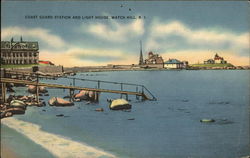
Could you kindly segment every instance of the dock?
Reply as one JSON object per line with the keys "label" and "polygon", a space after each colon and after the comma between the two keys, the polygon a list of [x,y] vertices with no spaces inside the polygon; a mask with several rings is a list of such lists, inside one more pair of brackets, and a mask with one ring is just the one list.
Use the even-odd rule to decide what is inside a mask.
{"label": "dock", "polygon": [[[73,85],[64,85],[58,84],[44,83],[40,81],[39,82],[39,77],[37,74],[37,80],[35,81],[31,81],[20,79],[5,78],[1,78],[2,99],[4,103],[5,101],[6,103],[6,83],[10,83],[28,85],[33,85],[37,87],[36,96],[36,100],[39,101],[39,98],[38,87],[41,86],[52,88],[67,89],[69,90],[69,93],[71,97],[74,93],[74,90],[79,90],[92,91],[98,94],[101,93],[112,93],[121,94],[121,98],[124,94],[126,97],[126,99],[128,99],[128,95],[133,95],[137,97],[135,98],[141,97],[142,100],[156,100],[156,99],[153,95],[145,86],[141,85],[134,84],[122,83],[113,82],[96,80],[91,80],[75,78],[71,78],[65,77],[73,81]],[[87,81],[97,82],[97,88],[92,88],[76,86],[75,83],[76,80]],[[102,82],[112,84],[120,84],[121,90],[105,89],[100,88],[100,85]],[[136,87],[135,91],[127,91],[123,89],[124,87],[124,85],[131,85]],[[138,87],[142,88],[141,89],[141,91],[137,90],[139,89]],[[95,99],[98,101],[98,98]],[[147,93],[147,94],[145,93],[146,91]]]}

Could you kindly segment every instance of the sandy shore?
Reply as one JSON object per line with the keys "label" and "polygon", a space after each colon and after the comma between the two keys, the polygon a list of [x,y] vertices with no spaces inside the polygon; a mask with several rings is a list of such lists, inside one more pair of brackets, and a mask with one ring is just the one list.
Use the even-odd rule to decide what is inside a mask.
{"label": "sandy shore", "polygon": [[6,144],[1,143],[1,158],[18,158],[17,154],[10,149]]}
{"label": "sandy shore", "polygon": [[[9,118],[7,119],[3,119],[1,123],[2,123],[10,128],[11,128],[24,135],[35,143],[38,144],[49,152],[56,157],[61,158],[96,158],[103,157],[112,158],[116,158],[116,156],[112,154],[97,148],[90,146],[86,144],[71,140],[71,139],[58,135],[43,131],[40,126],[13,118]],[[6,152],[6,154],[12,153],[10,152]],[[9,157],[5,157],[3,158],[7,158]]]}

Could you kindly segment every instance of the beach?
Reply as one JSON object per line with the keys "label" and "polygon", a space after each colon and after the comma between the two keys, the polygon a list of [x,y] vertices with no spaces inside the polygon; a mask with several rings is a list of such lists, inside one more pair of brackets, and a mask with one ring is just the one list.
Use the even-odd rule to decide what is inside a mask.
{"label": "beach", "polygon": [[[58,135],[54,135],[50,133],[42,131],[39,126],[26,122],[18,120],[14,118],[8,118],[2,120],[2,123],[10,128],[14,129],[15,130],[24,135],[47,150],[51,153],[56,157],[64,158],[75,157],[88,158],[92,157],[93,158],[97,158],[101,156],[104,156],[108,158],[115,158],[115,156],[111,154],[105,152],[94,148],[89,146],[88,145],[73,141],[69,139]],[[13,156],[11,150],[5,149],[6,153],[6,156]]]}
{"label": "beach", "polygon": [[4,158],[20,158],[15,154],[17,153],[14,153],[13,149],[9,148],[6,144],[1,143],[1,157]]}

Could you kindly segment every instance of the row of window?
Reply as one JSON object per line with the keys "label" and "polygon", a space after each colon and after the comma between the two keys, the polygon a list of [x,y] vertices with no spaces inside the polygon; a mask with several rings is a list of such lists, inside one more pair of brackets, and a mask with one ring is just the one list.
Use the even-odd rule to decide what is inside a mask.
{"label": "row of window", "polygon": [[34,64],[38,63],[38,60],[3,60],[3,64]]}
{"label": "row of window", "polygon": [[36,52],[24,52],[12,53],[8,53],[2,52],[1,56],[4,57],[37,57],[38,55],[38,53]]}

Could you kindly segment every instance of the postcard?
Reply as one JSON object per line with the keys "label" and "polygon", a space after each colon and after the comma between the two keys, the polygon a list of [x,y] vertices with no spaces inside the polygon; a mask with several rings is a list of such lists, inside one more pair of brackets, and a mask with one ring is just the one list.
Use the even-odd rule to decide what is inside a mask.
{"label": "postcard", "polygon": [[250,74],[249,49],[249,1],[243,1],[101,1],[58,0],[48,1],[35,0],[21,1],[3,0],[1,4],[1,92],[0,100],[1,120],[1,158],[167,158],[250,158],[249,86]]}

